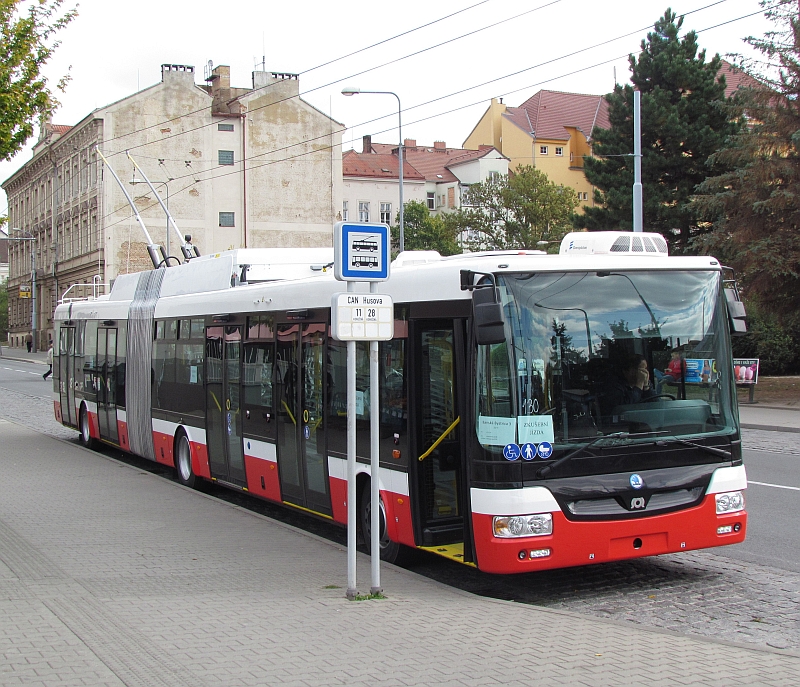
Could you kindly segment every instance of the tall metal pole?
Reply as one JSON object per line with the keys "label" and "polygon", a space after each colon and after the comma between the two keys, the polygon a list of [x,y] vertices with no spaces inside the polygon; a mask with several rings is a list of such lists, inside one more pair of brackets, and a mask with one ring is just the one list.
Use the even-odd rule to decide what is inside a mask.
{"label": "tall metal pole", "polygon": [[32,291],[31,295],[32,301],[32,352],[36,353],[38,351],[37,340],[38,329],[37,324],[37,320],[38,316],[37,311],[37,296],[36,273],[35,244],[35,240],[33,240],[31,244],[31,283]]}
{"label": "tall metal pole", "polygon": [[[357,501],[356,488],[356,341],[347,341],[347,478],[348,482],[347,493],[347,523],[348,583],[345,597],[350,600],[355,600],[357,593],[356,554],[356,505]],[[347,292],[353,292],[355,288],[355,282],[347,282]]]}
{"label": "tall metal pole", "polygon": [[402,112],[399,96],[394,94],[398,101],[398,114],[399,136],[398,158],[399,162],[399,251],[404,252],[404,201],[403,152],[404,142],[402,132],[401,112]]}
{"label": "tall metal pole", "polygon": [[634,133],[633,137],[634,141],[634,174],[633,197],[633,232],[643,232],[643,216],[641,172],[641,161],[642,157],[641,148],[641,93],[637,88],[634,92]]}
{"label": "tall metal pole", "polygon": [[[382,592],[380,581],[380,473],[379,440],[380,422],[379,411],[379,346],[378,341],[370,341],[370,428],[371,450],[371,587],[370,594],[377,594]],[[370,293],[377,293],[377,282],[370,282]]]}

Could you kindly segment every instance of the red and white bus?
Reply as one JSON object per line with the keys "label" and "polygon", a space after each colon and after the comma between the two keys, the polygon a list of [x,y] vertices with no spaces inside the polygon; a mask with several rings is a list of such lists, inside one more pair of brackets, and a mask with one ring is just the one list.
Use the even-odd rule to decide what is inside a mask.
{"label": "red and white bus", "polygon": [[[382,504],[381,556],[394,561],[410,548],[422,548],[494,573],[513,573],[602,562],[737,543],[745,539],[744,473],[730,343],[744,313],[721,265],[712,257],[671,257],[660,235],[605,232],[567,235],[557,256],[529,250],[443,256],[430,252],[405,252],[392,265],[390,279],[380,288],[394,300],[394,339],[380,343],[380,475],[369,474],[369,359],[367,345],[357,347],[358,519],[369,543],[370,479],[378,478]],[[346,289],[329,268],[333,249],[240,250],[197,258],[184,265],[117,277],[109,296],[60,304],[56,311],[55,417],[78,430],[83,444],[105,443],[175,468],[180,482],[193,488],[206,480],[346,524],[346,344],[331,337],[331,296]],[[679,357],[715,361],[715,375],[702,382],[663,376],[675,351]]]}

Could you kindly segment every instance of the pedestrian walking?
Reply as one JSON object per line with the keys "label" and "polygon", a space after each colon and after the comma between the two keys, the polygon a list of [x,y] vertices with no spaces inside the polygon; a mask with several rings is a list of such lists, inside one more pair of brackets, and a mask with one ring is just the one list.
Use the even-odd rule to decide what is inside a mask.
{"label": "pedestrian walking", "polygon": [[47,356],[47,361],[49,368],[43,375],[43,379],[46,380],[52,374],[53,360],[53,346],[51,341],[48,351]]}
{"label": "pedestrian walking", "polygon": [[30,353],[32,352],[32,347],[33,339],[31,333],[26,336],[25,342],[26,341],[27,352]]}

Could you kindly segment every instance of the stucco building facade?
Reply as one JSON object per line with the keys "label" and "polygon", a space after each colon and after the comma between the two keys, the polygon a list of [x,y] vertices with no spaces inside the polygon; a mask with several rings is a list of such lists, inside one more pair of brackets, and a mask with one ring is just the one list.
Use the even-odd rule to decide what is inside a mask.
{"label": "stucco building facade", "polygon": [[[128,190],[155,244],[169,245],[171,254],[180,256],[179,236],[168,227],[164,211],[129,159],[129,154],[155,187],[183,235],[188,233],[202,254],[240,247],[331,246],[333,225],[340,215],[342,192],[341,134],[344,127],[300,98],[297,74],[265,71],[254,71],[250,88],[231,87],[228,66],[207,69],[203,83],[198,84],[193,66],[164,64],[161,82],[92,112],[72,128],[44,123],[32,159],[2,184],[8,196],[11,234],[34,241],[10,241],[9,344],[18,345],[35,328],[38,348],[45,347],[52,332],[52,314],[60,298],[86,296],[92,284],[109,285],[117,275],[151,268],[145,237],[126,198],[95,152],[98,147]],[[31,250],[36,263],[36,324],[32,326],[33,300],[17,299],[18,285],[31,281]]]}

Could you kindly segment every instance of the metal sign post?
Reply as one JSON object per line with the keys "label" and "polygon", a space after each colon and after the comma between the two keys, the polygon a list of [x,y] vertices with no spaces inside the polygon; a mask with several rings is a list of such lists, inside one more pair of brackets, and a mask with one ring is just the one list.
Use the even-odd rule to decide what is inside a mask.
{"label": "metal sign post", "polygon": [[[333,338],[347,342],[347,443],[348,585],[346,595],[351,601],[357,597],[356,561],[356,372],[356,341],[368,341],[370,345],[370,394],[371,500],[370,541],[371,559],[371,594],[379,594],[382,590],[380,583],[380,536],[379,377],[378,341],[392,339],[394,318],[392,298],[376,293],[376,282],[389,279],[389,229],[387,225],[377,225],[338,223],[334,231],[334,267],[336,279],[347,282],[347,292],[333,295],[331,307]],[[370,282],[370,294],[355,294],[356,281]]]}

